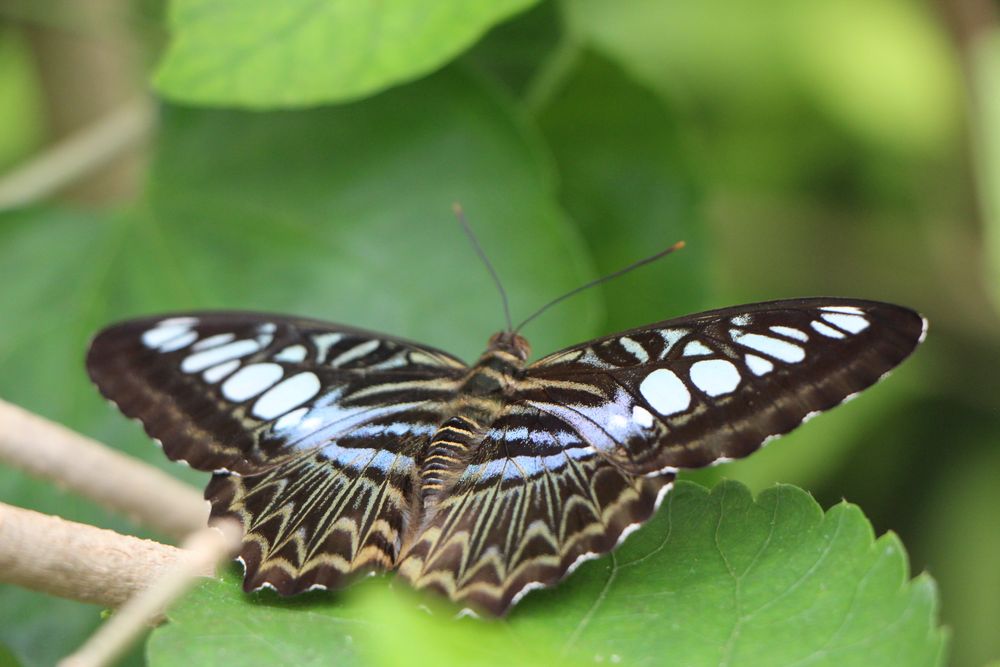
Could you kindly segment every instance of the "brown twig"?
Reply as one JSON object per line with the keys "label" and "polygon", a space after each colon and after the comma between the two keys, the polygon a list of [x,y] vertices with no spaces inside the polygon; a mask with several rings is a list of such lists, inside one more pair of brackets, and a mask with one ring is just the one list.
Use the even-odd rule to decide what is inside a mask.
{"label": "brown twig", "polygon": [[[135,97],[149,97],[141,55],[143,34],[135,31],[133,5],[123,0],[58,0],[41,3],[29,1],[18,3],[23,6],[20,25],[32,52],[49,141],[58,142],[86,135],[88,126],[94,128],[105,125],[110,132],[106,143],[92,142],[88,150],[62,155],[52,171],[41,175],[49,193],[58,192],[61,198],[78,204],[103,205],[132,199],[141,189],[146,168],[146,153],[142,133],[133,133],[135,127],[124,121],[116,128],[107,122],[130,106],[129,100]],[[77,167],[72,173],[66,170],[67,165]]]}
{"label": "brown twig", "polygon": [[68,185],[108,164],[123,153],[133,148],[149,135],[153,126],[152,104],[146,98],[138,98],[119,107],[39,154],[29,161],[0,178],[0,210],[27,205],[54,193]]}
{"label": "brown twig", "polygon": [[60,485],[109,509],[122,513],[163,534],[179,539],[207,525],[208,506],[196,490],[152,466],[124,455],[64,427],[0,400],[0,460],[33,475],[54,481]]}
{"label": "brown twig", "polygon": [[[58,596],[108,607],[117,607],[171,568],[181,559],[183,552],[180,548],[154,542],[0,503],[0,581]],[[205,568],[199,573],[211,575],[211,568]]]}
{"label": "brown twig", "polygon": [[153,584],[129,600],[93,635],[77,651],[60,662],[60,667],[98,667],[109,664],[122,655],[148,628],[149,624],[160,616],[170,604],[194,586],[199,576],[212,571],[218,563],[234,553],[239,545],[242,532],[239,524],[231,520],[226,520],[212,527],[201,530],[191,536],[183,545],[183,555]]}

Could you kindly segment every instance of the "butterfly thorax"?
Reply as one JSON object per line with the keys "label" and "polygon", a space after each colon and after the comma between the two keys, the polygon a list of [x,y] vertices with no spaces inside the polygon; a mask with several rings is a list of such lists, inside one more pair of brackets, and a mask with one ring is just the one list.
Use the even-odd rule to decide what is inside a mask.
{"label": "butterfly thorax", "polygon": [[463,383],[459,394],[469,396],[499,396],[510,390],[519,377],[523,375],[526,360],[530,352],[530,346],[525,338],[510,332],[500,332],[491,336],[487,349],[469,370]]}
{"label": "butterfly thorax", "polygon": [[481,442],[488,426],[503,409],[505,395],[510,393],[524,372],[526,359],[530,353],[530,346],[526,339],[512,332],[499,332],[491,337],[487,349],[466,374],[456,400],[451,407],[451,416],[440,426],[431,439],[420,468],[419,477],[422,498],[425,504],[451,485],[462,473],[470,457]]}

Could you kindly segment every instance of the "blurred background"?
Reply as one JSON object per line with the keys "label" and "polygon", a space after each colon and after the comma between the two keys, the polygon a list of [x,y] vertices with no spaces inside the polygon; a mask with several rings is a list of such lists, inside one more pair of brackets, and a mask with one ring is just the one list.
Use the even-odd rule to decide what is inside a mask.
{"label": "blurred background", "polygon": [[[941,617],[952,630],[950,665],[978,666],[1000,659],[1000,101],[1000,7],[992,0],[667,0],[520,2],[413,70],[368,84],[315,90],[307,68],[238,70],[242,60],[226,54],[192,63],[181,77],[183,9],[153,0],[0,0],[0,397],[80,430],[200,485],[204,476],[168,463],[135,426],[104,405],[86,381],[82,360],[89,335],[114,319],[158,311],[226,307],[294,312],[392,332],[475,358],[503,315],[486,273],[451,218],[450,204],[460,200],[511,294],[515,320],[557,294],[684,238],[688,249],[553,309],[525,331],[539,355],[593,336],[707,308],[804,295],[856,296],[897,302],[921,310],[932,323],[927,343],[891,379],[747,460],[688,476],[707,485],[728,476],[759,490],[780,481],[808,489],[825,509],[844,498],[862,507],[877,533],[896,531],[909,551],[912,573],[928,570],[940,585]],[[100,621],[95,608],[0,586],[0,649],[25,665],[49,664],[73,647]],[[146,536],[127,521],[14,471],[0,469],[0,501]],[[402,60],[387,47],[357,58],[389,71]],[[275,10],[275,32],[294,24],[284,11]]]}

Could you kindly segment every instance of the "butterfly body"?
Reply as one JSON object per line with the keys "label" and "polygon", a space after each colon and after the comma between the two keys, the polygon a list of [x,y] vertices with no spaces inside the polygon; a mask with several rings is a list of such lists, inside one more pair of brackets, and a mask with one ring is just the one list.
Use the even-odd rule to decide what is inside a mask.
{"label": "butterfly body", "polygon": [[269,587],[287,595],[317,588],[337,588],[361,573],[393,569],[418,588],[431,588],[466,606],[502,615],[529,590],[557,582],[582,561],[607,552],[651,516],[681,468],[695,468],[744,456],[813,415],[837,405],[884,376],[922,341],[926,322],[911,310],[878,302],[825,298],[752,304],[665,321],[574,346],[528,364],[528,341],[511,331],[496,334],[479,360],[471,366],[444,352],[389,336],[311,320],[254,313],[194,313],[138,319],[109,327],[96,337],[87,358],[88,371],[103,393],[159,440],[168,456],[214,474],[206,490],[213,517],[234,516],[244,524],[245,589]]}

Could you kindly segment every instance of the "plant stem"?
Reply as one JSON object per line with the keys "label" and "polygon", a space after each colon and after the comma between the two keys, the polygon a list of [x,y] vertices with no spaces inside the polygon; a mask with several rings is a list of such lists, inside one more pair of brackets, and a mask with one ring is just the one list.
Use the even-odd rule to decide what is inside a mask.
{"label": "plant stem", "polygon": [[0,400],[0,460],[29,474],[53,481],[68,490],[111,510],[121,513],[165,535],[179,539],[207,525],[208,505],[197,491],[149,464],[133,459],[55,423]]}

